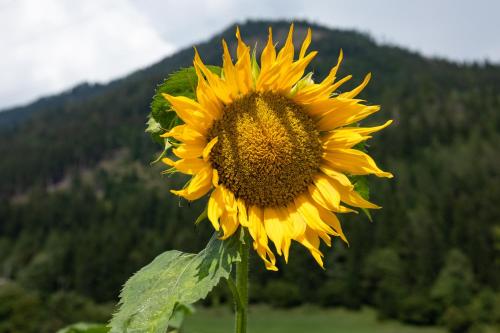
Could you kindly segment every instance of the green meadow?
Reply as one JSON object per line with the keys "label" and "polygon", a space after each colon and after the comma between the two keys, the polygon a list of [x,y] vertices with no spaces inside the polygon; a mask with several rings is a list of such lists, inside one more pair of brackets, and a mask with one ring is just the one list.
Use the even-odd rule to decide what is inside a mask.
{"label": "green meadow", "polygon": [[[283,310],[260,306],[251,308],[249,322],[249,333],[301,333],[305,332],[324,333],[445,333],[446,329],[435,327],[424,327],[408,326],[392,320],[379,320],[374,309],[365,308],[360,311],[353,311],[342,309],[323,309],[315,307],[304,307],[288,310]],[[198,308],[195,314],[187,318],[182,333],[218,333],[231,332],[233,328],[233,315],[228,307],[210,309]]]}

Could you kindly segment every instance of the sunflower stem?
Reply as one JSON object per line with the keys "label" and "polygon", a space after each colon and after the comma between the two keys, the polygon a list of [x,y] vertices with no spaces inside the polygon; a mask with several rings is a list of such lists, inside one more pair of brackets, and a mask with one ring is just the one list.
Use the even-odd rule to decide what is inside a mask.
{"label": "sunflower stem", "polygon": [[249,245],[250,243],[246,236],[244,229],[242,227],[241,231],[242,235],[241,239],[239,253],[240,251],[241,261],[236,263],[236,289],[238,294],[239,302],[235,298],[236,318],[236,322],[235,333],[247,333],[247,324],[248,294],[248,282],[249,260]]}

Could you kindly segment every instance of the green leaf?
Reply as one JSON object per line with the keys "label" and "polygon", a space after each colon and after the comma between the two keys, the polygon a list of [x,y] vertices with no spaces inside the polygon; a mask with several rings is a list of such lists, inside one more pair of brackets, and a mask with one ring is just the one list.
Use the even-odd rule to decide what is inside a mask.
{"label": "green leaf", "polygon": [[220,279],[229,277],[233,263],[240,261],[239,249],[239,240],[236,236],[222,242],[214,235],[204,250],[197,254],[188,254],[173,250],[161,254],[127,281],[120,295],[120,308],[114,316],[110,323],[112,333],[132,332],[139,333],[164,333],[169,326],[176,307],[180,305],[186,306],[206,297],[209,292],[217,285]]}
{"label": "green leaf", "polygon": [[106,333],[111,329],[104,324],[84,323],[77,323],[66,327],[57,331],[57,333]]}
{"label": "green leaf", "polygon": [[[172,111],[168,102],[161,94],[166,93],[175,96],[184,96],[195,99],[195,94],[197,83],[197,76],[194,67],[190,67],[188,68],[184,68],[169,75],[157,88],[151,104],[151,109],[150,118],[154,119],[161,127],[165,131],[169,130],[173,127],[180,123],[180,121],[177,117],[175,112]],[[221,68],[216,66],[207,66],[210,70],[220,76]]]}
{"label": "green leaf", "polygon": [[[369,200],[370,194],[369,185],[368,180],[366,176],[352,176],[350,180],[354,182],[353,183],[355,191],[359,193],[364,199]],[[373,221],[372,218],[371,214],[369,210],[365,208],[361,208],[362,210],[371,222]]]}

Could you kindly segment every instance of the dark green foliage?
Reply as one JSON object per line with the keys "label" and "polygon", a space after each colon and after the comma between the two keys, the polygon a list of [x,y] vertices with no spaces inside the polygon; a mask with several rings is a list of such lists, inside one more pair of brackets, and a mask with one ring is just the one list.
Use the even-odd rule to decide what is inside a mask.
{"label": "dark green foliage", "polygon": [[431,325],[436,323],[439,317],[441,310],[435,302],[430,301],[428,294],[413,294],[407,296],[399,301],[398,317],[403,321],[409,323],[417,325]]}
{"label": "dark green foliage", "polygon": [[404,273],[403,264],[397,253],[392,248],[387,248],[374,251],[366,258],[363,273],[364,279],[364,287],[371,302],[379,309],[382,316],[393,317],[397,317],[400,307],[399,303],[407,291],[403,281],[404,277]]}
{"label": "dark green foliage", "polygon": [[462,307],[470,303],[474,290],[474,278],[470,263],[467,258],[458,249],[452,249],[447,255],[445,263],[434,284],[431,290],[431,297],[445,308],[453,306]]}
{"label": "dark green foliage", "polygon": [[75,323],[84,320],[94,322],[105,322],[109,319],[110,313],[113,307],[111,304],[103,305],[97,305],[87,298],[78,293],[72,292],[59,291],[47,297],[46,304],[47,308],[52,315],[52,318],[57,318],[62,323]]}
{"label": "dark green foliage", "polygon": [[16,284],[2,281],[0,283],[0,333],[23,332],[36,332],[39,324],[44,318],[43,314],[40,310],[41,308],[41,304],[40,300],[34,292],[28,292],[24,290]]}
{"label": "dark green foliage", "polygon": [[[323,78],[336,60],[340,47],[344,49],[345,59],[340,76],[352,72],[355,78],[343,91],[360,82],[367,72],[373,72],[373,80],[360,98],[382,105],[382,111],[361,125],[370,126],[393,118],[395,123],[369,141],[369,150],[381,167],[394,173],[395,179],[387,181],[368,176],[371,200],[385,208],[372,212],[374,222],[369,224],[365,217],[353,214],[340,216],[351,247],[335,239],[332,250],[324,247],[326,270],[321,270],[307,252],[296,244],[292,245],[289,264],[280,261],[280,272],[266,272],[260,259],[252,257],[252,302],[270,301],[269,292],[276,292],[276,306],[290,306],[299,302],[356,308],[369,304],[377,307],[382,315],[395,317],[417,324],[444,323],[457,330],[473,327],[491,315],[497,326],[500,321],[500,206],[500,158],[498,154],[500,129],[500,67],[486,64],[463,65],[423,57],[398,48],[377,45],[369,37],[350,31],[339,31],[313,26],[315,33],[313,47],[320,52],[311,67],[317,80]],[[155,88],[168,74],[191,65],[193,49],[186,49],[151,67],[105,86],[52,98],[28,108],[21,121],[9,122],[12,113],[0,115],[0,123],[10,123],[0,129],[0,277],[16,280],[16,297],[2,303],[23,311],[0,312],[0,326],[19,333],[34,331],[18,314],[41,321],[40,327],[60,328],[76,317],[63,312],[56,326],[46,315],[45,302],[61,292],[76,300],[68,309],[84,309],[75,293],[94,303],[115,302],[122,285],[131,275],[159,254],[172,248],[197,253],[206,243],[213,229],[205,220],[195,227],[194,222],[203,210],[203,202],[188,203],[171,195],[167,190],[181,187],[185,179],[162,177],[159,169],[148,164],[158,148],[144,132],[144,124]],[[221,59],[220,37],[233,42],[233,27],[198,48],[205,62],[218,65]],[[257,41],[260,49],[267,34],[267,22],[250,22],[241,27],[244,39]],[[287,22],[274,22],[275,39],[281,44],[288,28]],[[225,301],[227,297],[222,286],[210,302]],[[306,32],[300,21],[296,26],[298,41]],[[159,112],[166,112],[165,105],[158,105]],[[235,51],[234,42],[228,46]]]}
{"label": "dark green foliage", "polygon": [[0,281],[0,332],[5,333],[52,333],[69,323],[82,321],[101,322],[107,321],[110,317],[113,306],[112,304],[104,305],[97,305],[91,300],[79,294],[72,292],[57,292],[47,297],[43,297],[38,293],[24,289],[16,283],[5,281]]}
{"label": "dark green foliage", "polygon": [[294,283],[285,281],[275,280],[271,280],[264,289],[265,301],[270,304],[279,307],[290,307],[298,305],[302,303],[301,295],[300,293],[299,286]]}
{"label": "dark green foliage", "polygon": [[470,315],[465,309],[453,306],[446,310],[442,318],[442,322],[448,329],[450,333],[464,333],[468,332],[471,327],[473,323],[471,319]]}
{"label": "dark green foliage", "polygon": [[475,322],[493,324],[498,317],[496,318],[495,310],[496,311],[500,310],[497,303],[498,301],[499,295],[495,294],[491,289],[487,288],[478,293],[474,298],[470,304],[468,308],[469,313]]}

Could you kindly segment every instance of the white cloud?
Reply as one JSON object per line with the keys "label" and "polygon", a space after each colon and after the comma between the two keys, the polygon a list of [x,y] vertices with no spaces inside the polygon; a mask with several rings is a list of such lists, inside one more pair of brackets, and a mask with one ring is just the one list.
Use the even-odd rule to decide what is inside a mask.
{"label": "white cloud", "polygon": [[114,0],[101,1],[97,0],[76,1],[54,0],[33,1],[24,0],[0,3],[0,48],[2,53],[0,63],[0,107],[29,101],[41,95],[57,92],[83,81],[106,81],[128,73],[133,70],[150,64],[175,50],[174,46],[165,42],[145,17],[126,1]]}
{"label": "white cloud", "polygon": [[299,0],[156,0],[132,0],[133,4],[150,18],[156,28],[166,40],[178,45],[187,46],[191,43],[200,41],[211,36],[235,21],[242,21],[248,18],[294,19],[305,19],[336,28],[352,28],[371,33],[376,39],[420,51],[425,55],[440,56],[460,61],[468,61],[489,59],[500,62],[500,43],[497,36],[500,26],[497,16],[500,11],[500,2],[488,0],[438,0],[401,1],[397,0],[313,0],[309,1]]}

